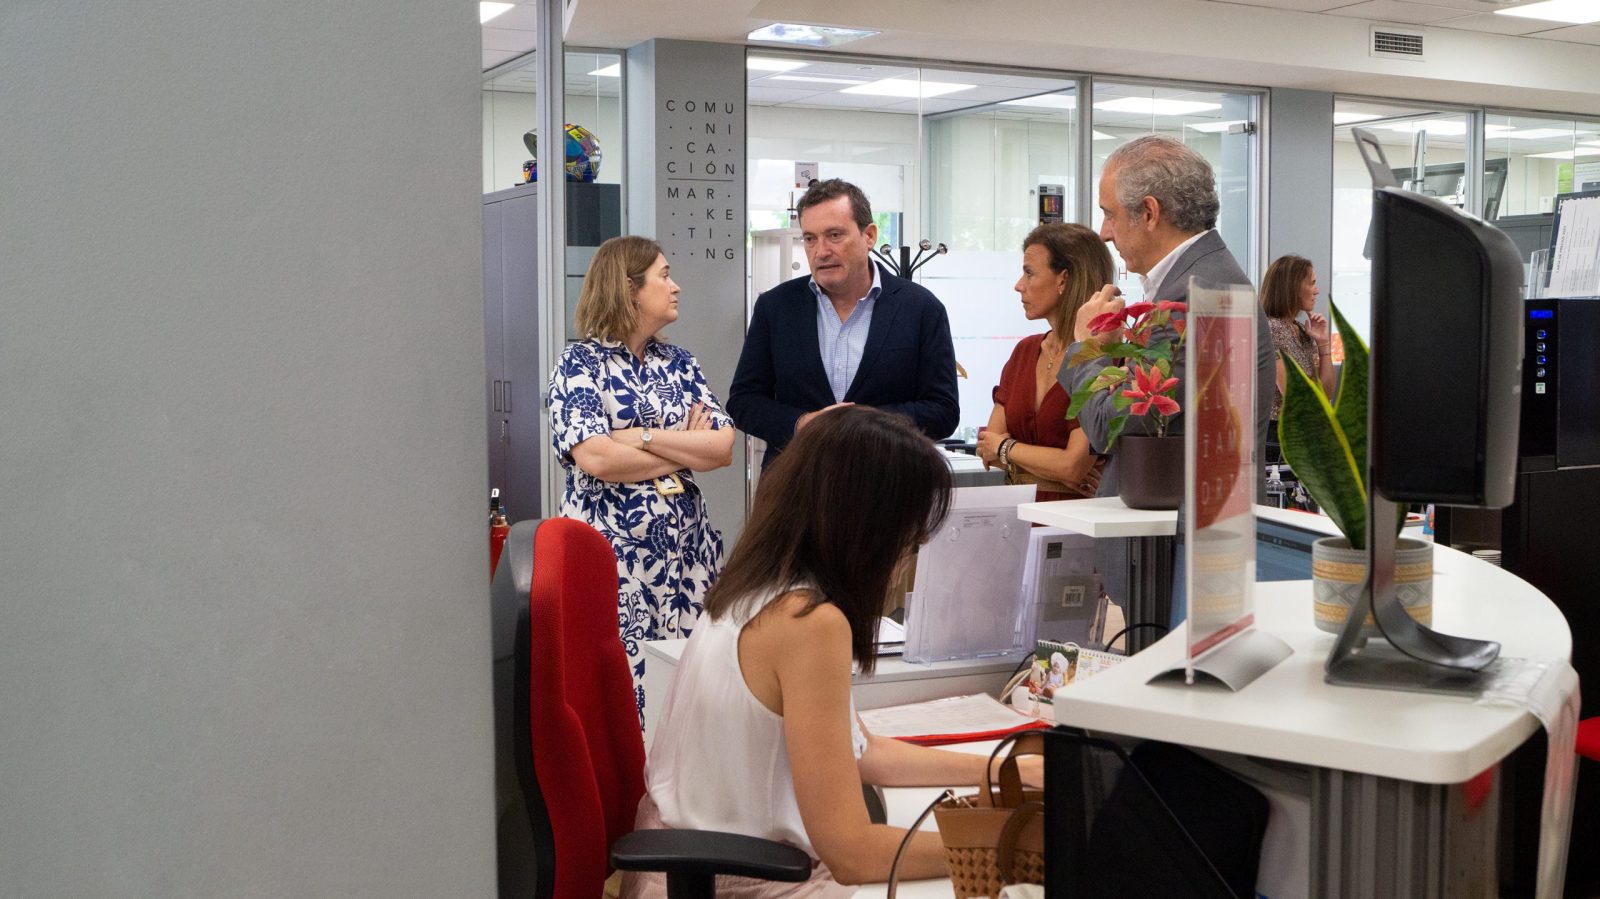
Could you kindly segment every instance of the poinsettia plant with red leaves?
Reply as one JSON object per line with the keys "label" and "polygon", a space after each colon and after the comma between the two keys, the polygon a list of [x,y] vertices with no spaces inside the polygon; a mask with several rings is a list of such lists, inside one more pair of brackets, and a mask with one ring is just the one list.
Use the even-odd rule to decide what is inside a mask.
{"label": "poinsettia plant with red leaves", "polygon": [[[1180,382],[1172,375],[1173,359],[1184,343],[1186,303],[1173,301],[1131,303],[1120,311],[1101,314],[1091,321],[1090,329],[1096,337],[1084,341],[1070,363],[1075,366],[1103,358],[1108,362],[1097,375],[1072,395],[1067,415],[1074,418],[1093,394],[1110,390],[1116,414],[1109,421],[1107,450],[1113,445],[1131,417],[1148,417],[1153,436],[1165,436],[1170,421],[1182,410],[1174,397]],[[1107,342],[1102,342],[1102,335],[1116,335]]]}

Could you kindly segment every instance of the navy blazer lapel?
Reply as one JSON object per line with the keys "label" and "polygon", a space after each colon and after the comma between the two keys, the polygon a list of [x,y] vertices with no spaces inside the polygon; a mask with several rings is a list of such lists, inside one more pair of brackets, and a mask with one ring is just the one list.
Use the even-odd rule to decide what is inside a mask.
{"label": "navy blazer lapel", "polygon": [[845,400],[850,401],[860,386],[867,383],[876,360],[882,356],[883,346],[894,323],[894,318],[899,306],[897,297],[900,287],[900,279],[880,271],[881,290],[874,304],[871,321],[861,360],[855,376],[847,390]]}
{"label": "navy blazer lapel", "polygon": [[810,286],[810,278],[800,280],[797,302],[790,304],[787,327],[773,337],[777,340],[794,340],[798,346],[803,379],[811,381],[814,388],[820,390],[822,396],[832,396],[832,390],[821,355],[818,334],[819,300]]}

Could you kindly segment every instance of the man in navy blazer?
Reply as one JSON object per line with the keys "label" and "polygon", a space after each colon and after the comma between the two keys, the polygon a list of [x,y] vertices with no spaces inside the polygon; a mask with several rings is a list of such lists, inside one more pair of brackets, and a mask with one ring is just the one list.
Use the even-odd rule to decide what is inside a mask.
{"label": "man in navy blazer", "polygon": [[918,284],[889,274],[873,263],[870,251],[878,235],[868,201],[858,187],[835,178],[814,184],[796,205],[811,274],[782,283],[757,299],[726,405],[737,427],[769,444],[763,467],[771,462],[799,429],[819,413],[840,405],[865,404],[905,415],[933,440],[948,436],[958,426],[959,408],[954,352],[946,310],[936,297]]}

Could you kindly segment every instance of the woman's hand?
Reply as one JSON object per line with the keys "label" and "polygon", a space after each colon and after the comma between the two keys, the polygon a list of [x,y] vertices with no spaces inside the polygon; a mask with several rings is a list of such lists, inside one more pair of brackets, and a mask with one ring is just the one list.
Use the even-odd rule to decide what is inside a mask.
{"label": "woman's hand", "polygon": [[1328,344],[1330,337],[1330,329],[1328,319],[1324,316],[1315,312],[1309,312],[1305,330],[1319,346],[1319,350]]}
{"label": "woman's hand", "polygon": [[1081,487],[1081,492],[1086,496],[1096,496],[1098,492],[1103,466],[1096,464],[1089,469],[1082,482]]}
{"label": "woman's hand", "polygon": [[1002,442],[1009,437],[1007,433],[990,428],[981,435],[978,441],[976,449],[978,456],[984,461],[986,468],[999,464],[998,450]]}
{"label": "woman's hand", "polygon": [[702,403],[697,402],[691,407],[684,430],[713,430],[711,417]]}

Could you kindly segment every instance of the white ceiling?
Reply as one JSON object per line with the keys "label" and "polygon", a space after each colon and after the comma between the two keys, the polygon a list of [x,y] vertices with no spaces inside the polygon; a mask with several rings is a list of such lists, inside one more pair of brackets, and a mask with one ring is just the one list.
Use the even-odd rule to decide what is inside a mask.
{"label": "white ceiling", "polygon": [[[1600,25],[1572,26],[1492,14],[1505,5],[1479,0],[1167,0],[884,0],[865,5],[856,0],[568,0],[570,23],[566,40],[572,46],[625,48],[655,37],[745,43],[748,31],[780,20],[873,29],[879,34],[839,48],[850,55],[945,60],[962,63],[1285,88],[1600,115],[1594,72],[1600,68]],[[535,3],[525,0],[484,26],[483,66],[489,70],[527,52],[534,44]],[[1373,58],[1366,51],[1373,22],[1422,31],[1428,53],[1423,61]],[[770,94],[773,100],[795,101],[808,86],[790,83],[788,95]]]}

